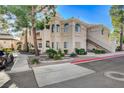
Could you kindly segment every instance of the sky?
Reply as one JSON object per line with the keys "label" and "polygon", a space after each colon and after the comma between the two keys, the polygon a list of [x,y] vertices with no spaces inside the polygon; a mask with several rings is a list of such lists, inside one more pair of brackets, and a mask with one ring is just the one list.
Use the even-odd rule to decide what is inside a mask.
{"label": "sky", "polygon": [[109,28],[111,31],[113,30],[111,20],[111,18],[109,14],[109,11],[111,7],[110,5],[61,5],[57,6],[57,9],[56,9],[59,14],[65,19],[71,18],[72,17],[79,18],[80,20],[90,24],[102,24]]}

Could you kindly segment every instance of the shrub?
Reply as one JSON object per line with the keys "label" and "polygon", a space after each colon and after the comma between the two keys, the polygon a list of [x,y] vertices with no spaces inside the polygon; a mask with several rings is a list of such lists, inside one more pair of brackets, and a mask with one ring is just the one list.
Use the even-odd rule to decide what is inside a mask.
{"label": "shrub", "polygon": [[86,55],[87,53],[85,50],[85,49],[80,48],[82,49],[75,48],[75,50],[76,54],[81,55]]}
{"label": "shrub", "polygon": [[3,48],[2,50],[7,53],[9,53],[13,51],[13,49],[11,48]]}
{"label": "shrub", "polygon": [[68,54],[68,50],[64,50],[64,54]]}
{"label": "shrub", "polygon": [[106,53],[105,50],[103,50],[93,49],[92,52],[94,52],[96,54],[102,54]]}
{"label": "shrub", "polygon": [[85,55],[86,54],[85,49],[80,49],[79,51],[79,55]]}
{"label": "shrub", "polygon": [[55,54],[53,59],[55,60],[59,60],[63,57],[59,54]]}
{"label": "shrub", "polygon": [[64,57],[64,53],[62,53],[62,52],[59,48],[58,53],[59,54],[63,57]]}
{"label": "shrub", "polygon": [[57,51],[53,49],[49,49],[47,50],[46,51],[46,52],[49,58],[51,58],[57,60],[62,59],[60,58],[64,57],[64,53],[62,53],[62,51],[60,49]]}
{"label": "shrub", "polygon": [[60,55],[63,57],[66,55],[63,53]]}
{"label": "shrub", "polygon": [[29,53],[35,54],[35,49],[29,49]]}
{"label": "shrub", "polygon": [[104,53],[102,54],[106,53],[105,50],[101,50],[101,53]]}
{"label": "shrub", "polygon": [[49,49],[47,50],[46,51],[46,52],[49,58],[54,58],[54,57],[57,53],[58,52],[53,49]]}
{"label": "shrub", "polygon": [[76,57],[78,55],[76,53],[72,53],[71,52],[70,57]]}
{"label": "shrub", "polygon": [[117,46],[116,51],[120,51],[120,46]]}
{"label": "shrub", "polygon": [[75,49],[75,53],[78,54],[79,54],[80,49],[76,48]]}
{"label": "shrub", "polygon": [[34,64],[38,64],[39,62],[39,60],[37,59],[32,59],[31,63]]}
{"label": "shrub", "polygon": [[94,48],[90,51],[95,52],[95,48]]}

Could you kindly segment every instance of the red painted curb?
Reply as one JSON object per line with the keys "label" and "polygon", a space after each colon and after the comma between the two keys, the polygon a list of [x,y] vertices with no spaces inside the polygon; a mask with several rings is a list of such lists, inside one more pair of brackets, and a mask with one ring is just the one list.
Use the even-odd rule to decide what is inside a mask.
{"label": "red painted curb", "polygon": [[72,62],[70,63],[74,64],[85,63],[89,62],[102,60],[110,58],[121,57],[119,56],[124,56],[123,54],[121,54],[119,55],[108,56],[102,57],[90,58],[89,59],[79,60]]}

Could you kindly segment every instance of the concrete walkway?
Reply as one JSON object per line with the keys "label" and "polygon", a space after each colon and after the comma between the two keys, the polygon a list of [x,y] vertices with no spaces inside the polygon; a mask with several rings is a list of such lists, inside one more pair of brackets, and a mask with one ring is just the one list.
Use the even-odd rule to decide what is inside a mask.
{"label": "concrete walkway", "polygon": [[42,87],[47,85],[54,84],[59,82],[66,81],[68,80],[77,78],[85,76],[90,74],[95,73],[95,71],[82,67],[68,63],[62,63],[64,64],[51,65],[38,67],[34,67],[33,69],[35,76],[37,82],[39,87]]}
{"label": "concrete walkway", "polygon": [[13,73],[26,71],[31,70],[29,67],[27,60],[28,59],[28,55],[20,54],[16,57],[14,65],[11,70],[10,73]]}

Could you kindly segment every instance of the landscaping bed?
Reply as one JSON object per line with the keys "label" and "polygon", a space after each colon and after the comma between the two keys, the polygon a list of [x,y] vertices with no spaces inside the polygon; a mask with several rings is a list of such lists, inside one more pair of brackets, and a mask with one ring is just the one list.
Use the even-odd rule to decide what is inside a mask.
{"label": "landscaping bed", "polygon": [[58,64],[63,63],[70,62],[74,60],[75,59],[68,56],[66,56],[62,58],[59,60],[55,60],[50,58],[46,55],[41,55],[39,56],[29,56],[28,62],[30,67],[38,66],[45,65]]}
{"label": "landscaping bed", "polygon": [[85,55],[88,53],[83,49],[75,49],[75,52],[73,52],[69,54],[68,55],[68,50],[65,50],[63,51],[59,49],[60,50],[56,50],[49,48],[51,49],[46,50],[45,54],[38,56],[32,56],[34,55],[29,56],[29,58],[28,63],[29,61],[29,66],[32,66],[30,67],[35,66],[47,65],[52,64],[59,64],[57,63],[61,64],[59,63],[72,62],[75,58],[79,58],[78,55]]}

